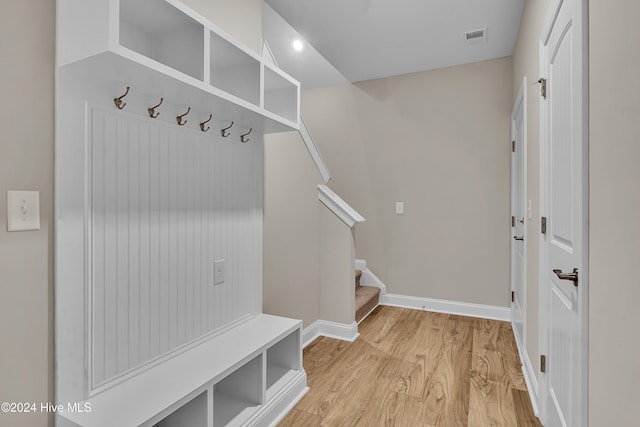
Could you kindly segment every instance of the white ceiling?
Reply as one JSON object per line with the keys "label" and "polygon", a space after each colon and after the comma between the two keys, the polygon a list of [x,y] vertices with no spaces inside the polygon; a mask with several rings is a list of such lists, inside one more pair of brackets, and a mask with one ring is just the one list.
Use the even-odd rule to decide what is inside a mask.
{"label": "white ceiling", "polygon": [[[273,25],[262,23],[265,36],[282,68],[304,83],[304,77],[297,76],[283,64],[289,61],[280,59],[285,55],[291,56],[291,41],[295,32],[312,45],[312,49],[324,58],[350,81],[355,82],[468,63],[511,55],[514,50],[525,0],[264,0],[290,25],[289,30],[275,37]],[[487,42],[470,44],[465,41],[464,32],[487,28]]]}
{"label": "white ceiling", "polygon": [[349,82],[343,75],[308,43],[301,52],[293,51],[292,42],[296,39],[304,40],[304,38],[267,4],[263,2],[262,17],[262,26],[263,38],[267,43],[279,67],[299,81],[303,89],[331,86]]}

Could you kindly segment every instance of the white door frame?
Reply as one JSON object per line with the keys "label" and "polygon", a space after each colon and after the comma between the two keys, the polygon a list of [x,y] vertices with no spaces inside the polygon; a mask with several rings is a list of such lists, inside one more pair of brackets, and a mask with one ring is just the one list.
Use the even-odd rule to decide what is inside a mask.
{"label": "white door frame", "polygon": [[[580,392],[578,397],[577,419],[580,427],[588,425],[588,322],[589,266],[588,262],[589,254],[588,216],[589,210],[589,147],[588,138],[589,134],[588,107],[588,0],[579,0],[582,4],[582,73],[582,140],[583,150],[582,209],[583,213],[582,234],[582,267],[580,271],[580,288],[578,304],[582,314],[581,333],[582,331],[580,366],[577,371],[582,374],[575,380],[580,381]],[[545,234],[539,233],[539,345],[541,354],[548,354],[549,348],[548,322],[549,314],[549,290],[544,279],[550,272]],[[550,204],[548,199],[550,195],[549,140],[548,104],[541,99],[540,109],[540,216],[548,218]],[[539,41],[539,64],[541,77],[547,78],[547,68],[548,58],[545,46],[564,0],[554,0],[549,14],[547,15]],[[546,376],[540,373],[540,419],[545,424],[548,409],[543,394],[548,386]]]}
{"label": "white door frame", "polygon": [[[522,172],[523,176],[523,202],[522,211],[525,215],[525,220],[523,226],[524,243],[523,248],[523,280],[521,297],[523,314],[523,333],[521,337],[517,336],[515,326],[514,332],[523,368],[523,372],[534,411],[538,415],[538,383],[536,374],[527,351],[527,274],[528,244],[529,235],[528,224],[530,219],[528,213],[528,184],[527,180],[528,148],[528,104],[527,77],[524,75],[518,93],[516,97],[511,115],[511,140],[515,141],[515,122],[518,109],[523,108],[523,130],[521,147],[523,158]],[[512,156],[511,197],[511,204],[512,216],[514,212],[514,206],[515,194],[513,173],[514,161]],[[514,241],[511,240],[511,291],[514,291],[514,268],[513,249]],[[511,309],[511,315],[512,325],[515,320],[514,315],[514,309],[512,304]],[[513,238],[513,227],[511,233]]]}
{"label": "white door frame", "polygon": [[[514,142],[516,138],[516,115],[519,108],[523,109],[523,125],[522,146],[521,148],[523,157],[522,172],[523,176],[522,189],[522,198],[523,202],[522,211],[524,213],[523,234],[524,239],[523,250],[523,284],[522,282],[523,293],[520,297],[522,302],[524,321],[523,335],[519,337],[522,341],[522,352],[526,351],[527,334],[526,329],[526,316],[527,310],[526,300],[527,278],[527,252],[528,222],[530,218],[528,217],[527,196],[527,92],[526,88],[527,84],[527,77],[524,75],[511,115],[511,138]],[[516,190],[514,187],[514,169],[518,160],[513,158],[512,152],[511,177],[511,203],[512,215],[515,214],[514,205]],[[513,291],[514,280],[515,280],[514,274],[513,255],[514,242],[512,239],[511,244],[511,290]],[[512,322],[513,320],[513,306],[512,308]],[[515,221],[520,220],[516,216]]]}

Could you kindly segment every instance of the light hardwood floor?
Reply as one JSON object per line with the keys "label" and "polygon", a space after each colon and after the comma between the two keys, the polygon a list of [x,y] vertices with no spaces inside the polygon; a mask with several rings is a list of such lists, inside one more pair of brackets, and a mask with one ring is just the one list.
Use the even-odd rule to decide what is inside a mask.
{"label": "light hardwood floor", "polygon": [[360,337],[353,343],[320,337],[304,349],[304,366],[307,372],[310,390],[279,425],[283,426],[417,426],[471,426],[542,426],[532,412],[510,323],[385,306],[380,306],[359,326]]}

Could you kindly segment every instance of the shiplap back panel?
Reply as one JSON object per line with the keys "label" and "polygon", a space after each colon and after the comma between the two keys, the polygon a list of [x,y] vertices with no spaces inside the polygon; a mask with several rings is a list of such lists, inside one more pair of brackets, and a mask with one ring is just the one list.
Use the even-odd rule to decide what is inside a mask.
{"label": "shiplap back panel", "polygon": [[[91,259],[90,307],[91,313],[91,383],[93,389],[108,381],[254,312],[256,294],[260,289],[261,248],[256,247],[260,241],[256,234],[261,232],[261,212],[254,209],[261,200],[256,200],[256,171],[261,172],[255,146],[192,131],[121,112],[93,108],[91,112],[90,167]],[[226,265],[226,282],[213,286],[213,261],[224,258]]]}

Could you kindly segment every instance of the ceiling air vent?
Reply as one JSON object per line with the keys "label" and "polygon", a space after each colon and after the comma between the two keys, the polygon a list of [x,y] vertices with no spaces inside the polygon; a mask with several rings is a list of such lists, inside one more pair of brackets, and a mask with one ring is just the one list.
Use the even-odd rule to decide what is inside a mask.
{"label": "ceiling air vent", "polygon": [[471,44],[475,44],[483,42],[486,42],[487,38],[487,30],[488,29],[484,28],[483,29],[479,29],[471,31],[464,33],[464,38],[467,43]]}

